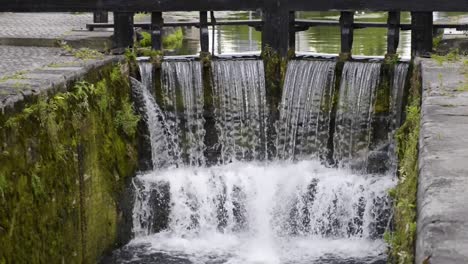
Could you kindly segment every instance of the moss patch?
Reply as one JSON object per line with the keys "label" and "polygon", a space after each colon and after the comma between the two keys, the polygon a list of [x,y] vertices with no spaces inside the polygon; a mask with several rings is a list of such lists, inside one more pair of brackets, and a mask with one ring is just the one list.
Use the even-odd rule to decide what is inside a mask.
{"label": "moss patch", "polygon": [[41,263],[45,261],[53,263],[94,263],[103,252],[113,247],[117,235],[117,224],[121,221],[117,206],[117,195],[123,191],[125,180],[135,173],[137,161],[135,128],[138,118],[133,112],[128,81],[118,66],[101,73],[100,81],[94,84],[83,82],[76,84],[69,92],[61,93],[49,98],[43,97],[25,108],[19,113],[0,118],[0,220],[0,263]]}
{"label": "moss patch", "polygon": [[[163,40],[163,49],[168,50],[174,50],[179,48],[182,47],[183,42],[184,38],[183,31],[181,28],[179,28],[172,33],[163,37],[162,42]],[[150,33],[146,32],[142,32],[142,35],[143,39],[138,44],[142,47],[151,47],[152,45],[152,38]]]}
{"label": "moss patch", "polygon": [[416,212],[417,196],[418,168],[418,146],[420,127],[420,95],[421,85],[419,69],[415,68],[412,76],[411,87],[406,115],[406,121],[396,133],[397,148],[397,152],[399,160],[399,181],[397,187],[389,192],[394,199],[394,231],[385,233],[384,239],[390,244],[389,263],[410,264],[414,263],[414,252],[416,235],[416,231],[417,210]]}
{"label": "moss patch", "polygon": [[[270,47],[266,46],[262,52],[262,58],[264,62],[265,74],[266,85],[267,95],[267,99],[272,110],[272,111],[276,111],[281,101],[282,93],[282,89],[287,68],[288,58],[282,58],[279,53],[275,51]],[[293,54],[291,51],[289,54]]]}

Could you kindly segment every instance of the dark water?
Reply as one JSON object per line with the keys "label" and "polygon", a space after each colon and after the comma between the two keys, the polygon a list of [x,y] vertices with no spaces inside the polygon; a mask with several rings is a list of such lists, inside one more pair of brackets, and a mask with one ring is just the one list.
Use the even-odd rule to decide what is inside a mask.
{"label": "dark water", "polygon": [[[184,254],[174,255],[174,253],[160,252],[151,252],[151,245],[129,245],[114,252],[114,255],[105,258],[100,262],[103,264],[111,264],[115,263],[124,264],[224,264],[229,262],[229,256],[212,256],[206,259],[204,262],[192,261],[190,256],[184,256]],[[313,261],[314,264],[386,264],[387,262],[385,254],[380,256],[357,259],[348,259],[338,258],[331,256],[324,256]],[[282,264],[311,264],[311,261],[298,262],[286,262]]]}

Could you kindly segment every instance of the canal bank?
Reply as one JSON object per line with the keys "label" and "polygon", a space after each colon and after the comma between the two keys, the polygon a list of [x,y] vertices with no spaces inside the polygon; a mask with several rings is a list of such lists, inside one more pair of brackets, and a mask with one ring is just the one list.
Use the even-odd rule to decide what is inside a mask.
{"label": "canal bank", "polygon": [[130,239],[129,222],[123,213],[126,205],[122,202],[126,189],[138,166],[137,126],[139,119],[134,110],[128,78],[128,73],[121,57],[101,57],[92,59],[73,59],[4,77],[0,83],[1,112],[0,117],[0,205],[0,263],[40,263],[47,261],[69,263],[95,263],[106,252]]}
{"label": "canal bank", "polygon": [[416,263],[421,263],[425,260],[431,260],[426,263],[468,263],[468,209],[466,205],[468,198],[468,171],[466,166],[468,158],[468,139],[466,135],[468,120],[468,82],[467,78],[468,68],[466,58],[459,58],[458,61],[438,61],[427,59],[421,60],[422,85],[421,127],[419,146],[419,163],[418,212],[416,252]]}

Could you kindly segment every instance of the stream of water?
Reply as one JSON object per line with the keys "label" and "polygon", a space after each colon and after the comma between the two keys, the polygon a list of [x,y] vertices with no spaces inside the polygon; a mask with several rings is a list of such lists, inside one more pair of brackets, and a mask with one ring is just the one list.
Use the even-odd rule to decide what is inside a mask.
{"label": "stream of water", "polygon": [[[275,151],[269,151],[267,142],[269,120],[262,61],[246,59],[212,61],[212,100],[217,142],[214,146],[205,146],[205,121],[203,107],[206,103],[203,89],[201,62],[190,60],[167,61],[163,63],[159,98],[155,99],[151,63],[140,63],[143,83],[133,80],[133,87],[143,99],[151,142],[153,170],[139,174],[133,181],[135,196],[133,211],[133,241],[113,253],[104,263],[228,263],[232,264],[355,263],[386,263],[386,247],[382,236],[390,225],[392,203],[386,192],[396,184],[394,166],[382,173],[366,173],[366,167],[352,169],[348,164],[368,157],[372,151],[371,125],[374,115],[373,107],[380,78],[380,64],[375,62],[347,62],[344,66],[339,87],[339,100],[336,104],[336,115],[332,115],[333,95],[335,84],[335,62],[326,61],[300,60],[290,62],[284,86],[279,118],[273,127],[276,131]],[[408,65],[397,63],[392,81],[391,112],[392,125],[388,133],[392,134],[399,121],[398,117]],[[208,148],[218,148],[219,154],[215,161],[209,161],[203,152]],[[392,161],[392,147],[387,147],[388,162]],[[333,164],[326,159],[333,152]],[[274,157],[267,153],[278,153]],[[391,139],[386,144],[392,145]]]}

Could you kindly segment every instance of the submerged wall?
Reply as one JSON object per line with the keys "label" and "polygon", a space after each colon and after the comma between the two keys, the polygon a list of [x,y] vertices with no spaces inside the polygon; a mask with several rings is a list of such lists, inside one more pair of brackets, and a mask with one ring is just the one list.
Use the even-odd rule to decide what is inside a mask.
{"label": "submerged wall", "polygon": [[130,97],[131,93],[126,71],[120,66],[114,63],[89,72],[81,77],[89,82],[72,81],[67,84],[67,90],[52,96],[39,96],[23,107],[0,115],[0,263],[95,263],[102,254],[115,247],[121,238],[119,226],[125,226],[125,220],[119,201],[127,183],[137,169],[137,146],[136,129],[139,118],[134,112]]}

